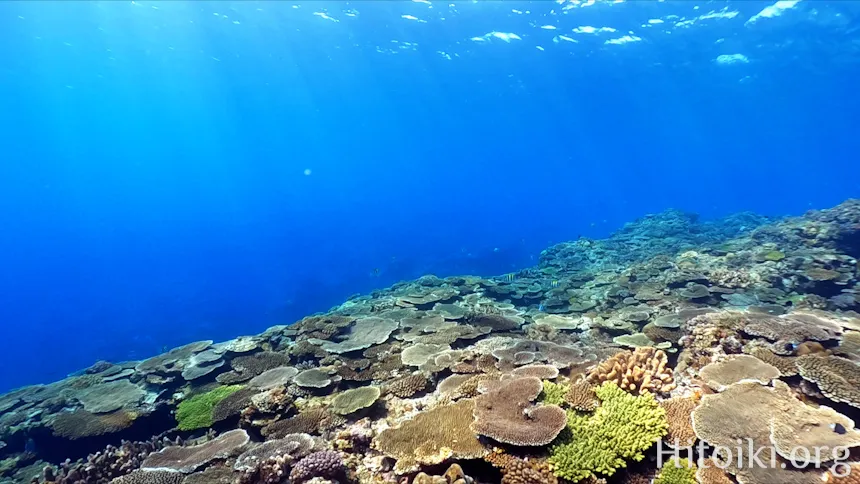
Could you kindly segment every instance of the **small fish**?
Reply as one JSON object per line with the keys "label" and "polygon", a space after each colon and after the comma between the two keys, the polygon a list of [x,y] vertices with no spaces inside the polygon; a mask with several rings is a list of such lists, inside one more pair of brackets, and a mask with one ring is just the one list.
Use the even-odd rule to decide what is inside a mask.
{"label": "small fish", "polygon": [[380,269],[378,268],[374,268],[372,271],[372,276],[377,277],[380,275]]}
{"label": "small fish", "polygon": [[557,280],[552,280],[550,284],[551,287],[553,288],[557,288],[559,285],[559,281]]}
{"label": "small fish", "polygon": [[163,345],[161,349],[162,354],[163,353],[167,353],[169,349],[167,345]]}
{"label": "small fish", "polygon": [[502,280],[506,282],[513,282],[515,279],[515,274],[511,273],[502,276]]}
{"label": "small fish", "polygon": [[542,312],[545,311],[545,306],[541,303],[538,308],[538,311]]}

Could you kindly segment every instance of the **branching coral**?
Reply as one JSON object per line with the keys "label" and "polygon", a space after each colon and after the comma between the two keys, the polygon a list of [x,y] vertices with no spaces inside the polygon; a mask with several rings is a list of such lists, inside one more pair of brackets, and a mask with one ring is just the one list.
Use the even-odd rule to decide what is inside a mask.
{"label": "branching coral", "polygon": [[674,389],[675,385],[671,370],[667,366],[668,358],[664,351],[653,348],[642,348],[620,352],[600,364],[588,374],[588,382],[597,385],[609,381],[616,383],[619,387],[635,395],[645,393],[665,394]]}
{"label": "branching coral", "polygon": [[522,459],[503,452],[499,449],[495,449],[486,456],[485,460],[495,467],[499,469],[502,475],[501,484],[558,484],[558,478],[554,475],[550,466],[544,459]]}
{"label": "branching coral", "polygon": [[583,415],[573,411],[568,411],[567,426],[568,432],[551,448],[549,461],[558,477],[573,481],[594,477],[598,474],[612,475],[620,468],[625,467],[627,460],[641,461],[645,452],[666,433],[668,426],[664,411],[650,393],[636,396],[626,392],[610,381],[603,384],[595,390],[602,404],[592,415]]}
{"label": "branching coral", "polygon": [[564,401],[572,408],[578,411],[585,412],[591,412],[597,408],[598,402],[596,395],[594,391],[594,386],[586,380],[580,380],[571,384],[563,397]]}
{"label": "branching coral", "polygon": [[696,474],[697,470],[696,466],[687,459],[682,459],[674,458],[664,463],[652,484],[697,484]]}
{"label": "branching coral", "polygon": [[548,381],[543,381],[543,389],[538,398],[539,402],[549,405],[561,406],[565,401],[564,397],[568,390],[566,386]]}

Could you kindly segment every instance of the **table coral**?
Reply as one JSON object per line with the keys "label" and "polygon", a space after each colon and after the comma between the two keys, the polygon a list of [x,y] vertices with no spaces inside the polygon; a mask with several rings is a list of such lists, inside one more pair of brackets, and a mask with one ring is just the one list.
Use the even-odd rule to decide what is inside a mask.
{"label": "table coral", "polygon": [[860,387],[857,382],[860,381],[860,365],[850,360],[835,356],[806,355],[795,359],[799,374],[806,380],[815,383],[823,394],[833,401],[846,403],[860,409]]}
{"label": "table coral", "polygon": [[245,430],[236,429],[224,433],[213,439],[201,444],[190,446],[171,446],[149,455],[142,464],[141,469],[160,470],[170,470],[185,473],[190,473],[210,462],[217,459],[224,459],[239,452],[249,441],[249,436]]}
{"label": "table coral", "polygon": [[[525,377],[506,381],[489,392],[477,397],[475,403],[474,421],[471,427],[476,433],[489,437],[499,442],[522,446],[541,446],[550,443],[565,426],[565,412],[556,405],[534,405],[533,403],[544,388],[540,379],[532,377]],[[561,391],[557,396],[561,398]]]}
{"label": "table coral", "polygon": [[398,427],[386,429],[374,439],[373,444],[378,450],[396,459],[395,471],[400,474],[407,473],[417,468],[419,464],[433,465],[452,459],[470,459],[479,458],[486,454],[487,450],[470,428],[473,417],[474,402],[470,400],[462,400],[454,404],[437,407],[417,414],[412,420],[405,421]]}
{"label": "table coral", "polygon": [[625,467],[628,460],[639,461],[644,458],[644,452],[650,448],[666,433],[668,426],[665,413],[651,394],[646,393],[635,396],[621,389],[610,380],[595,389],[601,404],[593,414],[581,414],[574,411],[567,411],[567,435],[563,435],[560,441],[551,447],[549,461],[558,477],[572,481],[576,481],[602,474],[610,477],[620,468]]}
{"label": "table coral", "polygon": [[742,355],[731,355],[720,361],[712,363],[702,368],[699,373],[699,378],[716,391],[721,391],[730,385],[742,381],[756,381],[763,384],[767,384],[781,375],[780,370],[754,356]]}

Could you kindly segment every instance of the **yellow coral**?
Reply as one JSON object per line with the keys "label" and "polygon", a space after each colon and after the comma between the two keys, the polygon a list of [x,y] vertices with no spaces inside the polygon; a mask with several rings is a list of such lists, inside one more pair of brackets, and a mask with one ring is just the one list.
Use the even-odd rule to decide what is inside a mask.
{"label": "yellow coral", "polygon": [[549,460],[556,476],[573,481],[594,477],[598,474],[611,475],[618,469],[626,466],[626,460],[640,461],[647,450],[667,432],[666,413],[651,394],[646,393],[639,396],[630,395],[610,380],[594,390],[602,405],[591,415],[583,415],[572,411],[568,413],[567,433],[560,438],[561,442],[552,447]]}

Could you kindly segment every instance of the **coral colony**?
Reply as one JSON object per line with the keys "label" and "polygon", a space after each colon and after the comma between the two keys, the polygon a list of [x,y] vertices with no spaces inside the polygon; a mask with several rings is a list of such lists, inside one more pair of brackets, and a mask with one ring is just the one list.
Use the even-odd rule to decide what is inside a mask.
{"label": "coral colony", "polygon": [[350,300],[328,312],[227,342],[197,341],[140,362],[100,362],[62,381],[18,389],[0,397],[0,482],[74,484],[321,483],[510,484],[605,483],[806,484],[860,482],[860,433],[853,422],[860,413],[860,297],[860,200],[850,200],[832,209],[775,221],[745,213],[707,224],[674,210],[630,223],[608,239],[567,242],[545,249],[536,267],[495,278],[427,276]]}

